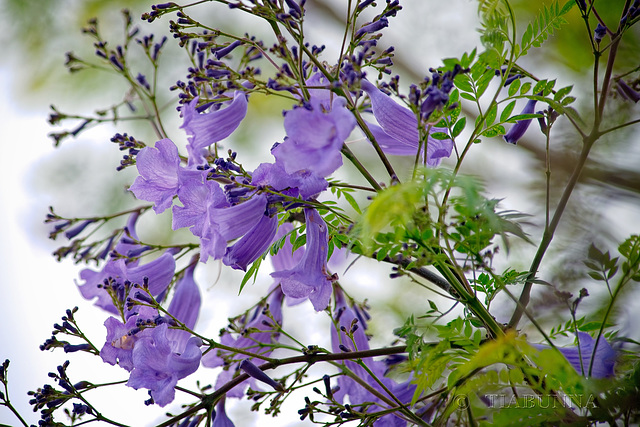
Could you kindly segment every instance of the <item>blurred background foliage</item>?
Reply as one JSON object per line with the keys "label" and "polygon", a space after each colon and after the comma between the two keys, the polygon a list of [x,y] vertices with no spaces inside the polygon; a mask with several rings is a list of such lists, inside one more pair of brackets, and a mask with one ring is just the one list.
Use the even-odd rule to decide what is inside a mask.
{"label": "blurred background foliage", "polygon": [[[15,103],[39,110],[51,103],[70,113],[80,113],[104,107],[121,100],[125,87],[120,80],[106,73],[81,72],[70,74],[63,68],[64,52],[73,51],[76,55],[89,60],[93,54],[92,41],[80,33],[90,18],[99,17],[100,27],[108,39],[122,40],[122,20],[119,10],[126,7],[131,10],[134,20],[151,7],[149,0],[0,0],[2,8],[0,40],[3,47],[1,65],[9,70],[13,83]],[[540,276],[554,286],[540,288],[534,294],[531,309],[551,322],[567,318],[554,291],[596,286],[587,279],[582,261],[591,242],[611,251],[631,232],[638,233],[640,178],[640,135],[634,126],[601,138],[593,152],[592,158],[573,196],[558,234],[544,263]],[[133,199],[122,190],[136,176],[133,168],[112,177],[121,155],[108,140],[117,130],[112,129],[81,134],[80,140],[93,142],[87,147],[77,141],[66,140],[60,150],[65,154],[51,157],[44,163],[33,189],[47,194],[70,214],[85,215],[106,211],[112,212],[131,204]],[[404,10],[387,30],[382,47],[396,45],[396,69],[405,88],[429,75],[428,68],[441,65],[441,58],[456,56],[480,46],[478,34],[477,3],[471,0],[444,2],[433,0],[410,0],[403,2]],[[543,225],[535,216],[544,218],[545,149],[543,136],[534,123],[516,148],[499,139],[486,141],[474,150],[462,172],[483,178],[493,197],[505,198],[503,207],[534,215],[527,230],[537,243]],[[588,122],[592,101],[592,54],[578,9],[574,8],[567,17],[569,22],[540,48],[531,52],[520,65],[540,78],[558,78],[558,87],[575,83],[572,95],[578,98],[576,107]],[[279,115],[288,105],[263,97],[253,97],[248,118],[233,139],[233,148],[264,144],[262,154],[283,135]],[[561,119],[553,131],[551,151],[552,207],[559,196],[575,163],[580,141],[568,123]],[[330,44],[324,38],[339,27],[344,17],[344,0],[312,0],[307,2],[310,34],[313,42]],[[199,8],[203,21],[240,33],[248,31],[260,37],[268,34],[268,28],[254,22],[248,27],[241,14],[230,14],[223,5],[212,3]],[[160,87],[168,87],[186,73],[185,55],[169,40],[170,47],[164,54]],[[619,51],[616,75],[639,66],[640,34],[636,25],[626,37]],[[616,99],[610,99],[606,125],[616,125],[638,114],[638,106]],[[542,1],[514,0],[512,4],[519,19],[519,36],[539,12]],[[613,28],[617,25],[624,0],[608,0],[595,3],[604,21]],[[185,136],[176,129],[180,122],[171,101],[176,95],[167,90],[164,94],[168,107],[164,112],[171,137],[184,142]],[[144,125],[124,123],[117,127],[118,132],[128,132],[149,144],[156,142],[153,133]],[[522,245],[514,248],[510,261],[517,269],[527,270],[534,247]],[[157,39],[167,32],[168,19],[160,19],[153,23],[139,22],[142,33],[155,32]],[[408,303],[401,295],[388,303],[393,311],[400,314]],[[353,148],[371,166],[375,165],[375,158],[362,145]],[[253,166],[270,159],[244,158]],[[504,316],[510,315],[513,305],[504,303]],[[112,174],[110,179],[104,180],[97,170]],[[394,162],[403,166],[404,159],[394,158]],[[597,311],[598,303],[589,309]],[[399,315],[396,324],[405,319]]]}

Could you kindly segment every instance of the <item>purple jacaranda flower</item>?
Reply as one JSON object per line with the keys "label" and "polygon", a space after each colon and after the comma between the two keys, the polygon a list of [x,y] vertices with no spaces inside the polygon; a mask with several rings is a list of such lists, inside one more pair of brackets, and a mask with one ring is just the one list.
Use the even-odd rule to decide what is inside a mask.
{"label": "purple jacaranda flower", "polygon": [[[598,378],[606,378],[614,376],[614,368],[617,355],[615,351],[607,341],[601,336],[594,357],[593,368],[589,376],[589,370],[595,345],[595,339],[585,332],[578,332],[578,346],[573,347],[559,348],[558,349],[579,374],[589,377]],[[533,346],[539,350],[548,349],[551,347],[544,345],[534,344]]]}
{"label": "purple jacaranda flower", "polygon": [[[418,130],[418,121],[415,115],[407,108],[402,106],[381,91],[374,85],[365,79],[361,81],[361,88],[368,94],[371,101],[372,109],[379,126],[373,124],[367,125],[384,152],[396,155],[416,155],[420,144],[420,134]],[[432,167],[437,166],[444,157],[449,157],[453,149],[453,140],[449,139],[437,140],[429,136],[427,143],[427,154],[426,165]],[[431,127],[430,133],[439,132],[447,132],[444,128]]]}
{"label": "purple jacaranda flower", "polygon": [[[112,365],[118,365],[128,371],[133,369],[132,351],[138,336],[129,334],[129,332],[135,328],[137,316],[131,316],[126,324],[113,317],[109,317],[104,323],[107,330],[107,335],[105,343],[100,352],[100,355],[103,361]],[[151,330],[145,330],[139,334],[148,334]]]}
{"label": "purple jacaranda flower", "polygon": [[157,404],[163,407],[173,401],[175,396],[175,387],[178,381],[192,374],[198,369],[202,354],[200,350],[202,339],[195,337],[190,338],[183,349],[176,347],[176,342],[167,340],[168,325],[164,323],[154,328],[152,335],[142,337],[137,340],[133,348],[132,357],[134,368],[131,372],[127,385],[135,389],[144,388],[149,389],[152,397]]}
{"label": "purple jacaranda flower", "polygon": [[[250,318],[242,318],[240,326],[245,332],[234,338],[229,331],[224,331],[220,339],[221,344],[267,356],[271,354],[273,348],[264,344],[270,344],[278,339],[279,334],[273,324],[274,320],[278,325],[282,325],[282,303],[284,296],[279,286],[273,290],[266,303],[257,307]],[[229,366],[218,376],[216,388],[218,388],[233,378],[240,362],[251,357],[240,354],[231,355],[222,350],[214,350],[204,355],[202,359],[203,366],[211,368],[226,365],[225,358],[233,357],[233,361],[239,361],[233,366]],[[246,386],[237,386],[226,394],[230,397],[242,397]],[[266,314],[266,305],[268,305],[270,317]]]}
{"label": "purple jacaranda flower", "polygon": [[269,248],[278,228],[278,220],[277,215],[271,216],[265,214],[241,239],[232,246],[228,248],[223,259],[223,263],[235,269],[246,271],[247,266],[256,260]]}
{"label": "purple jacaranda flower", "polygon": [[[185,269],[183,277],[177,282],[175,291],[168,309],[168,312],[188,328],[193,330],[196,324],[201,304],[201,297],[199,289],[194,279],[195,261]],[[173,345],[177,348],[184,348],[191,335],[188,331],[177,329],[170,329],[167,333],[167,339],[176,343]]]}
{"label": "purple jacaranda flower", "polygon": [[216,405],[215,417],[212,424],[212,427],[234,427],[234,425],[227,415],[225,409],[225,398],[223,397]]}
{"label": "purple jacaranda flower", "polygon": [[[505,141],[511,144],[517,144],[517,142],[524,134],[528,128],[532,120],[532,119],[518,120],[511,128],[503,137]],[[534,114],[537,101],[536,99],[529,100],[520,114]]]}
{"label": "purple jacaranda flower", "polygon": [[328,182],[323,178],[307,170],[303,170],[297,171],[291,174],[287,173],[282,165],[277,163],[261,163],[252,175],[252,185],[257,186],[269,186],[274,190],[285,194],[292,197],[298,197],[304,200],[312,198],[328,188]]}
{"label": "purple jacaranda flower", "polygon": [[209,256],[219,260],[224,254],[226,249],[226,241],[216,229],[210,226],[208,213],[210,209],[228,207],[229,205],[223,192],[218,183],[208,180],[204,182],[197,180],[189,180],[178,190],[178,197],[183,206],[174,206],[172,228],[176,230],[188,226],[193,235],[200,238],[201,248],[201,261],[205,263]]}
{"label": "purple jacaranda flower", "polygon": [[247,99],[245,94],[241,91],[236,91],[233,100],[227,107],[207,113],[199,114],[196,109],[199,97],[194,98],[189,104],[185,104],[182,109],[183,117],[184,121],[182,126],[190,137],[187,147],[190,165],[198,164],[202,163],[203,158],[202,151],[203,149],[228,137],[234,132],[246,115],[247,109]]}
{"label": "purple jacaranda flower", "polygon": [[224,193],[217,183],[208,180],[204,183],[196,180],[190,180],[181,187],[178,193],[179,200],[183,203],[183,207],[177,206],[173,207],[173,229],[189,227],[193,234],[200,238],[201,248],[201,261],[205,263],[209,256],[219,260],[224,257],[226,253],[227,242],[240,237],[252,230],[265,214],[267,203],[267,196],[263,194],[255,194],[247,200],[232,206],[228,202]]}
{"label": "purple jacaranda flower", "polygon": [[279,280],[285,295],[295,298],[303,298],[308,297],[317,312],[323,310],[328,306],[332,290],[332,282],[337,278],[327,272],[328,236],[327,225],[315,209],[305,208],[306,232],[306,249],[300,261],[294,268],[271,273],[272,277]]}
{"label": "purple jacaranda flower", "polygon": [[138,153],[136,163],[139,175],[129,189],[140,200],[152,201],[154,204],[153,210],[158,214],[163,212],[172,205],[173,199],[177,193],[178,189],[178,173],[180,160],[177,148],[170,139],[163,139],[155,143],[155,148],[149,147],[145,147]]}
{"label": "purple jacaranda flower", "polygon": [[[81,270],[80,277],[85,283],[78,286],[83,298],[90,300],[96,297],[95,305],[113,314],[119,313],[112,301],[112,297],[106,289],[105,281],[109,282],[112,289],[116,291],[127,288],[125,282],[141,284],[147,279],[152,296],[158,295],[168,287],[175,271],[175,262],[173,256],[173,251],[167,251],[160,257],[148,263],[140,265],[127,263],[125,259],[113,259],[107,262],[103,270],[97,272],[89,269]],[[128,295],[122,294],[120,299],[124,301]]]}
{"label": "purple jacaranda flower", "polygon": [[[351,351],[364,351],[370,349],[360,311],[354,306],[348,305],[342,291],[338,289],[335,294],[336,301],[335,316],[334,320],[337,327],[332,327],[331,332],[332,350],[336,352]],[[337,401],[343,401],[347,395],[351,404],[355,404],[374,401],[375,405],[369,406],[368,411],[374,412],[387,406],[380,397],[373,394],[351,378],[341,374],[338,378],[339,390],[332,394]],[[361,359],[370,370],[385,386],[398,399],[405,404],[409,404],[415,391],[415,386],[408,381],[401,383],[397,383],[391,379],[383,377],[387,367],[383,361],[377,361],[370,357]],[[375,379],[360,365],[349,360],[343,362],[347,368],[364,381],[373,389],[377,391],[383,396],[392,399]],[[395,426],[406,426],[406,422],[392,414],[381,417],[373,425],[377,427]],[[352,332],[353,340],[347,336],[346,332]]]}
{"label": "purple jacaranda flower", "polygon": [[[147,307],[143,312],[129,317],[125,324],[110,316],[104,323],[107,330],[106,342],[100,352],[103,361],[112,365],[117,364],[128,371],[133,369],[132,353],[136,342],[142,337],[149,336],[153,333],[152,327],[159,323],[158,310]],[[199,311],[201,300],[199,291],[193,277],[195,265],[191,264],[186,270],[183,276],[176,285],[176,290],[168,309],[171,315],[191,329],[195,326]],[[174,348],[184,349],[191,334],[186,331],[178,329],[169,329],[166,334],[166,338],[171,341]],[[151,327],[141,329],[139,325],[146,325]]]}
{"label": "purple jacaranda flower", "polygon": [[346,107],[346,99],[337,96],[332,103],[330,111],[326,112],[319,102],[311,102],[305,107],[298,107],[285,113],[284,125],[288,136],[283,143],[278,145],[272,149],[272,153],[276,158],[276,163],[280,164],[289,175],[302,170],[310,171],[319,177],[327,177],[342,165],[341,149],[344,142],[354,128],[356,123],[355,119],[350,111]]}

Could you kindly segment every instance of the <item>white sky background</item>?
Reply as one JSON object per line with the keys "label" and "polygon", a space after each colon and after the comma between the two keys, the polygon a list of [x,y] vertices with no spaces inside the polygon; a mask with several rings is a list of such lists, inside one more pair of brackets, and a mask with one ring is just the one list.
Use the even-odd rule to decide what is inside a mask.
{"label": "white sky background", "polygon": [[[83,372],[90,372],[89,379],[95,382],[126,378],[126,371],[102,363],[99,358],[83,354],[66,355],[60,350],[42,353],[38,348],[50,335],[53,323],[58,322],[66,309],[78,305],[80,324],[99,347],[104,336],[104,328],[101,323],[107,316],[82,299],[73,282],[82,267],[69,262],[57,263],[50,253],[58,246],[46,239],[51,226],[42,224],[48,206],[52,204],[62,212],[64,208],[59,201],[43,193],[38,183],[49,178],[41,173],[65,155],[85,156],[88,168],[120,157],[114,144],[108,143],[109,132],[91,134],[95,140],[68,141],[56,152],[46,134],[52,130],[46,122],[49,102],[36,105],[24,103],[14,89],[13,69],[2,69],[0,73],[0,142],[2,146],[0,157],[0,268],[0,363],[7,358],[11,360],[8,374],[11,400],[28,422],[37,424],[39,416],[31,411],[26,392],[51,382],[47,374],[68,358],[71,362],[72,380],[84,379]],[[424,69],[440,65],[439,58],[459,55],[477,45],[475,26],[476,3],[470,0],[431,1],[409,0],[397,18],[390,21],[395,37],[389,44],[396,44],[397,52],[418,62]],[[151,425],[169,408],[145,407],[141,402],[147,398],[146,391],[136,391],[121,385],[103,398],[114,403],[109,409],[96,398],[97,407],[117,420],[134,426]],[[220,283],[204,295],[204,306],[207,311],[201,314],[201,327],[214,332],[225,325],[225,319],[249,306],[250,296],[236,311],[234,304],[235,285]],[[356,295],[373,299],[398,298],[391,288],[375,287],[377,294],[372,298],[370,285],[386,274],[374,272],[352,276]],[[248,403],[231,401],[228,412],[237,427],[251,425],[252,415],[246,415]],[[197,272],[203,292],[215,275],[215,265]],[[18,425],[17,420],[4,408],[0,406],[0,424]],[[301,425],[294,412],[305,404],[300,400],[290,403],[291,425]],[[322,340],[328,332],[322,330],[314,330],[306,336],[310,343]],[[508,152],[509,166],[515,170],[522,164]],[[309,315],[305,311],[290,312],[291,320]],[[257,287],[247,291],[248,295],[260,296],[264,290]],[[621,212],[631,220],[637,215],[637,210]],[[268,421],[275,425],[285,425],[284,418]],[[201,369],[192,377],[197,378],[208,373]],[[506,150],[506,145],[496,149],[500,154]],[[179,383],[188,387],[191,379]],[[509,175],[511,169],[505,168],[504,173]],[[428,8],[418,7],[428,3]],[[63,57],[63,49],[58,54]]]}

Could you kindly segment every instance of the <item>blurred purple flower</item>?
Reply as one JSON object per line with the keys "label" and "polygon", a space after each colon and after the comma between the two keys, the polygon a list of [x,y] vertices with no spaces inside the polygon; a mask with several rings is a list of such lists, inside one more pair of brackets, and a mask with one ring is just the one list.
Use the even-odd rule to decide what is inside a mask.
{"label": "blurred purple flower", "polygon": [[[600,339],[595,353],[595,357],[592,370],[590,375],[588,373],[595,345],[595,339],[585,332],[578,332],[578,346],[573,347],[557,348],[580,375],[589,376],[595,378],[606,378],[614,376],[614,368],[617,355],[615,350],[611,346],[604,338]],[[533,346],[539,350],[548,349],[551,347],[545,345],[535,344]]]}
{"label": "blurred purple flower", "polygon": [[224,396],[216,405],[215,417],[212,424],[212,427],[234,427],[234,425],[227,415],[225,409],[225,401]]}

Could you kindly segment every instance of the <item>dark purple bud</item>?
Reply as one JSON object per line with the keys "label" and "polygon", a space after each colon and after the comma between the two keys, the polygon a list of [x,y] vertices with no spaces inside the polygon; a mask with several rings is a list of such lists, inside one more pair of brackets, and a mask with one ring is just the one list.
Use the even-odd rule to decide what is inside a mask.
{"label": "dark purple bud", "polygon": [[77,345],[66,344],[63,348],[65,353],[69,353],[88,350],[91,348],[89,344],[81,344]]}
{"label": "dark purple bud", "polygon": [[356,32],[355,37],[356,39],[366,34],[367,34],[379,31],[388,26],[388,21],[386,17],[383,18],[363,26]]}
{"label": "dark purple bud", "polygon": [[267,375],[258,367],[248,360],[245,359],[240,363],[239,368],[252,377],[272,387],[277,391],[285,391],[282,385],[271,378]]}
{"label": "dark purple bud", "polygon": [[640,99],[640,93],[631,87],[623,80],[619,79],[617,82],[617,89],[618,93],[626,99],[632,100],[636,104]]}
{"label": "dark purple bud", "polygon": [[505,87],[510,85],[513,81],[522,77],[522,75],[520,74],[514,74],[516,75],[512,75],[507,78],[504,85]]}
{"label": "dark purple bud", "polygon": [[364,9],[373,3],[376,0],[365,0],[361,2],[360,2],[357,7],[357,10],[360,11]]}
{"label": "dark purple bud", "polygon": [[136,78],[136,79],[140,85],[147,89],[147,90],[151,90],[150,86],[144,75],[140,73],[139,72]]}
{"label": "dark purple bud", "polygon": [[606,34],[607,30],[606,26],[603,26],[603,25],[599,23],[594,31],[594,41],[598,44],[600,43]]}
{"label": "dark purple bud", "polygon": [[73,411],[72,409],[73,414],[79,415],[79,416],[84,414],[86,413],[90,413],[91,411],[90,407],[84,404],[73,403]]}
{"label": "dark purple bud", "polygon": [[300,6],[295,0],[285,0],[286,4],[292,9],[289,12],[297,18],[300,18],[303,14],[303,12]]}
{"label": "dark purple bud", "polygon": [[[503,137],[505,141],[511,144],[517,144],[517,142],[524,134],[528,128],[531,122],[531,119],[525,119],[517,122]],[[533,114],[535,111],[536,100],[529,100],[526,105],[520,114]]]}
{"label": "dark purple bud", "polygon": [[224,57],[230,53],[237,47],[242,44],[237,40],[225,47],[219,49],[215,51],[215,55],[218,60],[219,60]]}
{"label": "dark purple bud", "polygon": [[122,64],[115,55],[111,55],[109,58],[110,62],[115,66],[122,71],[124,70],[124,66]]}
{"label": "dark purple bud", "polygon": [[[538,120],[541,131],[543,134],[547,135],[548,129],[548,128],[545,117],[538,117],[537,120]],[[543,113],[541,112],[536,112],[541,114]]]}
{"label": "dark purple bud", "polygon": [[156,10],[167,9],[176,6],[176,4],[172,2],[167,2],[169,3],[163,3],[155,5],[152,5],[152,10]]}
{"label": "dark purple bud", "polygon": [[323,384],[324,382],[326,396],[330,399],[332,399],[333,395],[332,390],[330,384],[330,376],[325,374],[323,377]]}
{"label": "dark purple bud", "polygon": [[85,221],[84,221],[76,227],[65,232],[65,236],[66,236],[68,240],[73,238],[82,232],[87,226],[93,222],[93,220],[87,220]]}

